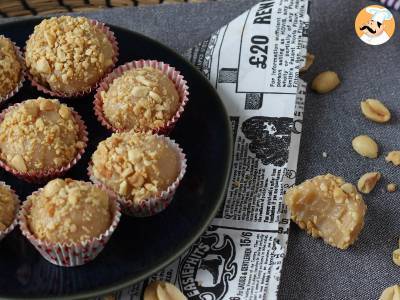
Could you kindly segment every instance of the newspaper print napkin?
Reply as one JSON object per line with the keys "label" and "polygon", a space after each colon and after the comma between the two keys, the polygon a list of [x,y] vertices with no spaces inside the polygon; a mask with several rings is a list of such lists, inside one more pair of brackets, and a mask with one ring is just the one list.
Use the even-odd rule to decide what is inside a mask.
{"label": "newspaper print napkin", "polygon": [[244,299],[276,299],[282,263],[286,251],[289,223],[289,215],[282,200],[284,190],[294,183],[301,132],[305,93],[305,84],[298,76],[299,69],[304,63],[307,42],[309,19],[309,0],[266,0],[259,3],[216,32],[208,39],[188,51],[185,55],[210,81],[217,90],[227,109],[232,125],[235,143],[234,147],[232,171],[225,201],[218,215],[200,239],[173,264],[147,280],[117,293],[116,299],[141,299],[147,284],[153,280],[165,280],[173,283],[190,299],[214,300],[225,299],[235,300]]}

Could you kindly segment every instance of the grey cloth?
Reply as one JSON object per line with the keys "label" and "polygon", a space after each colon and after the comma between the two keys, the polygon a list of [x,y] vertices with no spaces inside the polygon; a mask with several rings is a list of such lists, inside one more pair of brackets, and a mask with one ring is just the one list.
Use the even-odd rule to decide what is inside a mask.
{"label": "grey cloth", "polygon": [[[400,60],[399,31],[386,45],[370,46],[360,41],[354,31],[354,19],[360,9],[375,2],[361,0],[357,1],[342,0],[328,1],[319,0],[312,3],[309,48],[316,56],[315,63],[304,77],[308,82],[321,71],[330,69],[336,71],[342,79],[342,84],[338,89],[328,95],[319,95],[309,92],[307,96],[297,178],[298,182],[317,175],[329,172],[342,176],[348,181],[355,182],[366,171],[377,170],[383,172],[384,178],[373,193],[364,197],[368,207],[365,227],[356,245],[345,251],[338,250],[326,245],[320,240],[313,239],[292,224],[287,257],[284,262],[279,299],[377,299],[384,288],[400,282],[400,268],[393,264],[391,258],[392,251],[398,246],[397,241],[400,234],[400,192],[389,194],[383,189],[388,182],[400,182],[400,169],[384,162],[384,153],[400,148],[400,121],[398,87],[400,80],[399,64]],[[117,9],[86,13],[84,15],[145,34],[181,52],[195,45],[258,1],[254,0],[234,0],[196,4],[172,5]],[[391,122],[385,125],[376,124],[364,119],[360,113],[359,102],[365,98],[377,98],[387,103],[393,114]],[[375,160],[362,158],[352,151],[351,139],[357,134],[367,134],[379,141],[381,156]],[[394,13],[395,19],[400,23],[398,13]],[[327,152],[328,158],[322,158],[322,152]],[[10,21],[1,18],[0,23]]]}
{"label": "grey cloth", "polygon": [[[400,150],[400,135],[399,92],[400,74],[398,70],[400,61],[400,31],[399,27],[390,41],[380,46],[365,45],[356,35],[354,29],[355,17],[362,8],[370,4],[377,4],[371,1],[358,1],[338,0],[334,1],[316,1],[312,2],[309,49],[316,57],[314,64],[304,77],[309,83],[320,71],[335,70],[343,81],[337,90],[325,95],[318,95],[308,90],[306,102],[297,178],[297,183],[320,174],[331,173],[344,177],[347,181],[356,183],[359,177],[366,172],[375,170],[383,173],[383,179],[372,193],[363,197],[368,207],[364,229],[355,245],[345,251],[333,248],[307,235],[295,225],[291,224],[287,257],[284,262],[279,295],[279,299],[378,299],[384,288],[400,282],[400,268],[392,262],[392,251],[398,248],[398,239],[400,235],[400,192],[390,193],[385,191],[386,184],[390,182],[400,183],[400,167],[396,167],[385,162],[384,157],[387,152],[393,150]],[[382,125],[366,120],[360,112],[360,99],[376,98],[386,103],[393,113],[391,123]],[[352,148],[351,143],[352,138],[361,134],[368,134],[377,141],[380,147],[380,156],[374,160],[360,157]],[[400,24],[398,12],[392,12],[396,21]],[[323,158],[322,152],[327,152],[327,158]]]}

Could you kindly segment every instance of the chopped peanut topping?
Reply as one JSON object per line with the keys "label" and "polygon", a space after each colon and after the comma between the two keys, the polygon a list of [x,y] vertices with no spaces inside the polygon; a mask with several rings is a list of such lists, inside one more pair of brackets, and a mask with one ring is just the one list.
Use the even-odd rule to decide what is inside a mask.
{"label": "chopped peanut topping", "polygon": [[21,63],[19,60],[13,44],[10,40],[0,35],[0,98],[6,96],[17,87],[21,79],[22,73],[22,68]]}
{"label": "chopped peanut topping", "polygon": [[166,142],[165,138],[161,136],[135,133],[129,132],[114,134],[109,138],[99,143],[97,149],[93,154],[92,158],[93,166],[93,175],[107,186],[126,199],[134,201],[138,203],[167,189],[176,179],[179,173],[179,159],[176,150]]}
{"label": "chopped peanut topping", "polygon": [[79,140],[79,126],[71,113],[71,109],[64,105],[53,99],[39,98],[35,100],[28,100],[23,102],[5,114],[4,120],[0,123],[0,158],[17,170],[24,173],[28,172],[58,168],[69,163],[75,157],[77,150],[85,146],[84,142]]}
{"label": "chopped peanut topping", "polygon": [[148,131],[152,129],[161,127],[174,116],[179,107],[179,96],[173,82],[164,74],[160,70],[149,67],[132,69],[125,72],[111,83],[107,91],[102,91],[101,95],[103,102],[103,108],[105,116],[114,127],[127,130],[133,129],[136,131]]}
{"label": "chopped peanut topping", "polygon": [[69,94],[87,90],[103,77],[113,63],[112,59],[114,55],[112,45],[107,36],[88,19],[84,17],[61,16],[43,20],[39,25],[35,26],[34,32],[27,43],[25,56],[26,64],[30,73],[38,82],[54,91]]}
{"label": "chopped peanut topping", "polygon": [[9,226],[10,226],[13,221],[15,217],[17,206],[17,198],[13,191],[8,187],[3,184],[0,184],[0,232],[4,230]]}
{"label": "chopped peanut topping", "polygon": [[54,242],[75,242],[84,241],[98,236],[106,231],[110,226],[112,219],[111,207],[107,193],[95,186],[86,182],[69,179],[53,179],[42,189],[28,197],[32,204],[30,212],[28,216],[28,225],[33,234],[39,239]]}
{"label": "chopped peanut topping", "polygon": [[314,237],[321,237],[324,241],[330,245],[344,250],[354,243],[363,227],[366,208],[362,197],[351,184],[345,182],[342,178],[329,174],[315,177],[313,179],[307,180],[301,184],[290,189],[286,192],[285,201],[291,211],[291,219],[298,224],[300,228],[305,230]]}

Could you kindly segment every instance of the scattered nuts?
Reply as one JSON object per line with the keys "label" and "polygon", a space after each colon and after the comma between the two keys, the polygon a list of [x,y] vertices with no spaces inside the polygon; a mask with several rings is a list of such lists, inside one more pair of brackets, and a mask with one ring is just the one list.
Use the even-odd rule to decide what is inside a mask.
{"label": "scattered nuts", "polygon": [[389,183],[386,188],[388,192],[395,192],[397,189],[397,184],[393,183]]}
{"label": "scattered nuts", "polygon": [[400,266],[400,249],[397,249],[393,251],[392,255],[392,259],[395,264],[399,266]]}
{"label": "scattered nuts", "polygon": [[314,237],[320,237],[329,245],[342,249],[347,249],[350,245],[354,243],[363,227],[366,206],[361,196],[352,184],[346,183],[342,178],[329,174],[315,177],[289,189],[284,196],[284,200],[291,212],[291,219],[301,228]]}
{"label": "scattered nuts", "polygon": [[392,151],[388,153],[388,154],[385,158],[386,161],[388,162],[392,162],[395,166],[399,166],[400,164],[400,151]]}
{"label": "scattered nuts", "polygon": [[361,135],[356,137],[355,137],[352,142],[353,149],[359,154],[362,156],[370,158],[377,158],[378,154],[378,146],[376,142],[373,139],[366,135]]}
{"label": "scattered nuts", "polygon": [[315,58],[315,55],[312,54],[307,52],[305,64],[300,70],[300,72],[304,72],[308,70],[314,62]]}
{"label": "scattered nuts", "polygon": [[364,116],[370,120],[380,123],[384,123],[389,121],[391,117],[391,113],[381,101],[374,99],[366,99],[365,101],[361,101],[361,110]]}
{"label": "scattered nuts", "polygon": [[374,188],[381,177],[381,174],[378,172],[371,172],[364,174],[358,181],[357,186],[359,191],[365,194],[367,194],[371,192]]}
{"label": "scattered nuts", "polygon": [[187,299],[182,293],[179,289],[170,283],[166,282],[156,281],[148,285],[145,290],[143,300],[187,300]]}
{"label": "scattered nuts", "polygon": [[385,289],[382,293],[379,299],[380,300],[400,300],[400,287],[399,285],[395,285]]}
{"label": "scattered nuts", "polygon": [[327,93],[333,90],[340,84],[340,80],[338,76],[335,72],[331,71],[325,71],[316,76],[312,82],[312,84],[311,88],[318,93],[323,94]]}

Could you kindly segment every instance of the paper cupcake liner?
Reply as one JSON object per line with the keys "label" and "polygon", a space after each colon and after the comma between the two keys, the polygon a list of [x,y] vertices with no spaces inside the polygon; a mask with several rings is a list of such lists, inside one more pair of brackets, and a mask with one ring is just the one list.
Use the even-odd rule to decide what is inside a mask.
{"label": "paper cupcake liner", "polygon": [[[85,264],[93,260],[101,252],[115,230],[120,220],[121,215],[119,203],[110,197],[112,205],[113,220],[108,230],[99,236],[83,242],[75,243],[53,243],[41,240],[35,237],[30,231],[27,219],[28,214],[31,208],[31,202],[29,199],[24,202],[18,216],[18,220],[20,227],[22,233],[47,261],[55,265],[67,267],[72,267]],[[43,189],[40,189],[33,194],[35,194],[41,191]]]}
{"label": "paper cupcake liner", "polygon": [[119,195],[100,180],[94,176],[92,168],[92,163],[89,164],[88,173],[90,180],[95,184],[106,190],[111,197],[115,198],[119,201],[123,213],[130,216],[141,217],[146,217],[154,215],[166,209],[171,202],[176,191],[181,181],[185,174],[187,166],[187,162],[186,157],[183,151],[176,142],[167,137],[162,137],[172,146],[175,148],[178,153],[180,161],[180,171],[175,181],[164,191],[155,196],[143,200],[139,203],[136,203],[126,198]]}
{"label": "paper cupcake liner", "polygon": [[[82,119],[80,115],[71,107],[68,107],[71,109],[73,116],[79,127],[79,135],[78,140],[83,142],[84,146],[78,150],[74,159],[66,165],[60,168],[56,169],[51,169],[44,171],[25,172],[21,172],[17,170],[11,166],[1,159],[0,160],[0,167],[4,169],[8,172],[19,178],[31,183],[41,183],[46,182],[53,178],[59,177],[63,175],[80,160],[86,149],[88,140],[88,135],[87,128]],[[7,108],[0,113],[0,123],[4,120],[5,114],[21,105],[21,103],[17,103]]]}
{"label": "paper cupcake liner", "polygon": [[[178,92],[180,100],[180,106],[174,116],[163,126],[158,128],[152,129],[152,133],[161,134],[169,134],[184,111],[185,106],[188,101],[188,95],[189,95],[187,83],[182,75],[173,67],[168,64],[154,60],[140,60],[127,63],[118,67],[106,77],[100,84],[95,95],[94,104],[94,109],[96,117],[101,124],[108,129],[114,132],[119,132],[128,131],[131,129],[119,128],[114,127],[107,119],[103,111],[103,101],[100,92],[108,90],[111,83],[125,72],[132,69],[147,67],[152,67],[160,70],[172,80]],[[140,130],[134,130],[140,132]]]}
{"label": "paper cupcake liner", "polygon": [[0,103],[7,101],[9,99],[15,95],[20,89],[22,87],[25,80],[26,71],[25,62],[23,58],[23,56],[20,49],[12,40],[8,38],[3,35],[0,35],[0,37],[3,37],[9,40],[13,44],[15,52],[19,61],[21,65],[21,69],[20,80],[15,88],[6,95],[3,97],[0,96]]}
{"label": "paper cupcake liner", "polygon": [[2,181],[0,181],[0,185],[4,186],[10,189],[14,195],[15,196],[15,200],[16,206],[14,219],[13,221],[5,230],[1,231],[0,232],[0,241],[14,229],[18,223],[18,215],[20,207],[20,201],[17,194],[15,192],[11,187],[4,182]]}
{"label": "paper cupcake liner", "polygon": [[[88,94],[95,90],[103,78],[114,69],[116,63],[118,59],[119,54],[119,50],[118,43],[114,34],[105,24],[93,19],[89,19],[93,25],[97,26],[107,37],[112,45],[113,50],[114,54],[113,59],[112,57],[113,64],[108,67],[104,74],[94,85],[90,87],[85,90],[71,94],[53,91],[40,83],[34,79],[30,73],[28,68],[26,68],[26,74],[32,86],[36,88],[39,91],[54,97],[65,98],[74,98],[83,96]],[[31,34],[28,39],[29,41]],[[26,45],[25,50],[26,52]]]}

